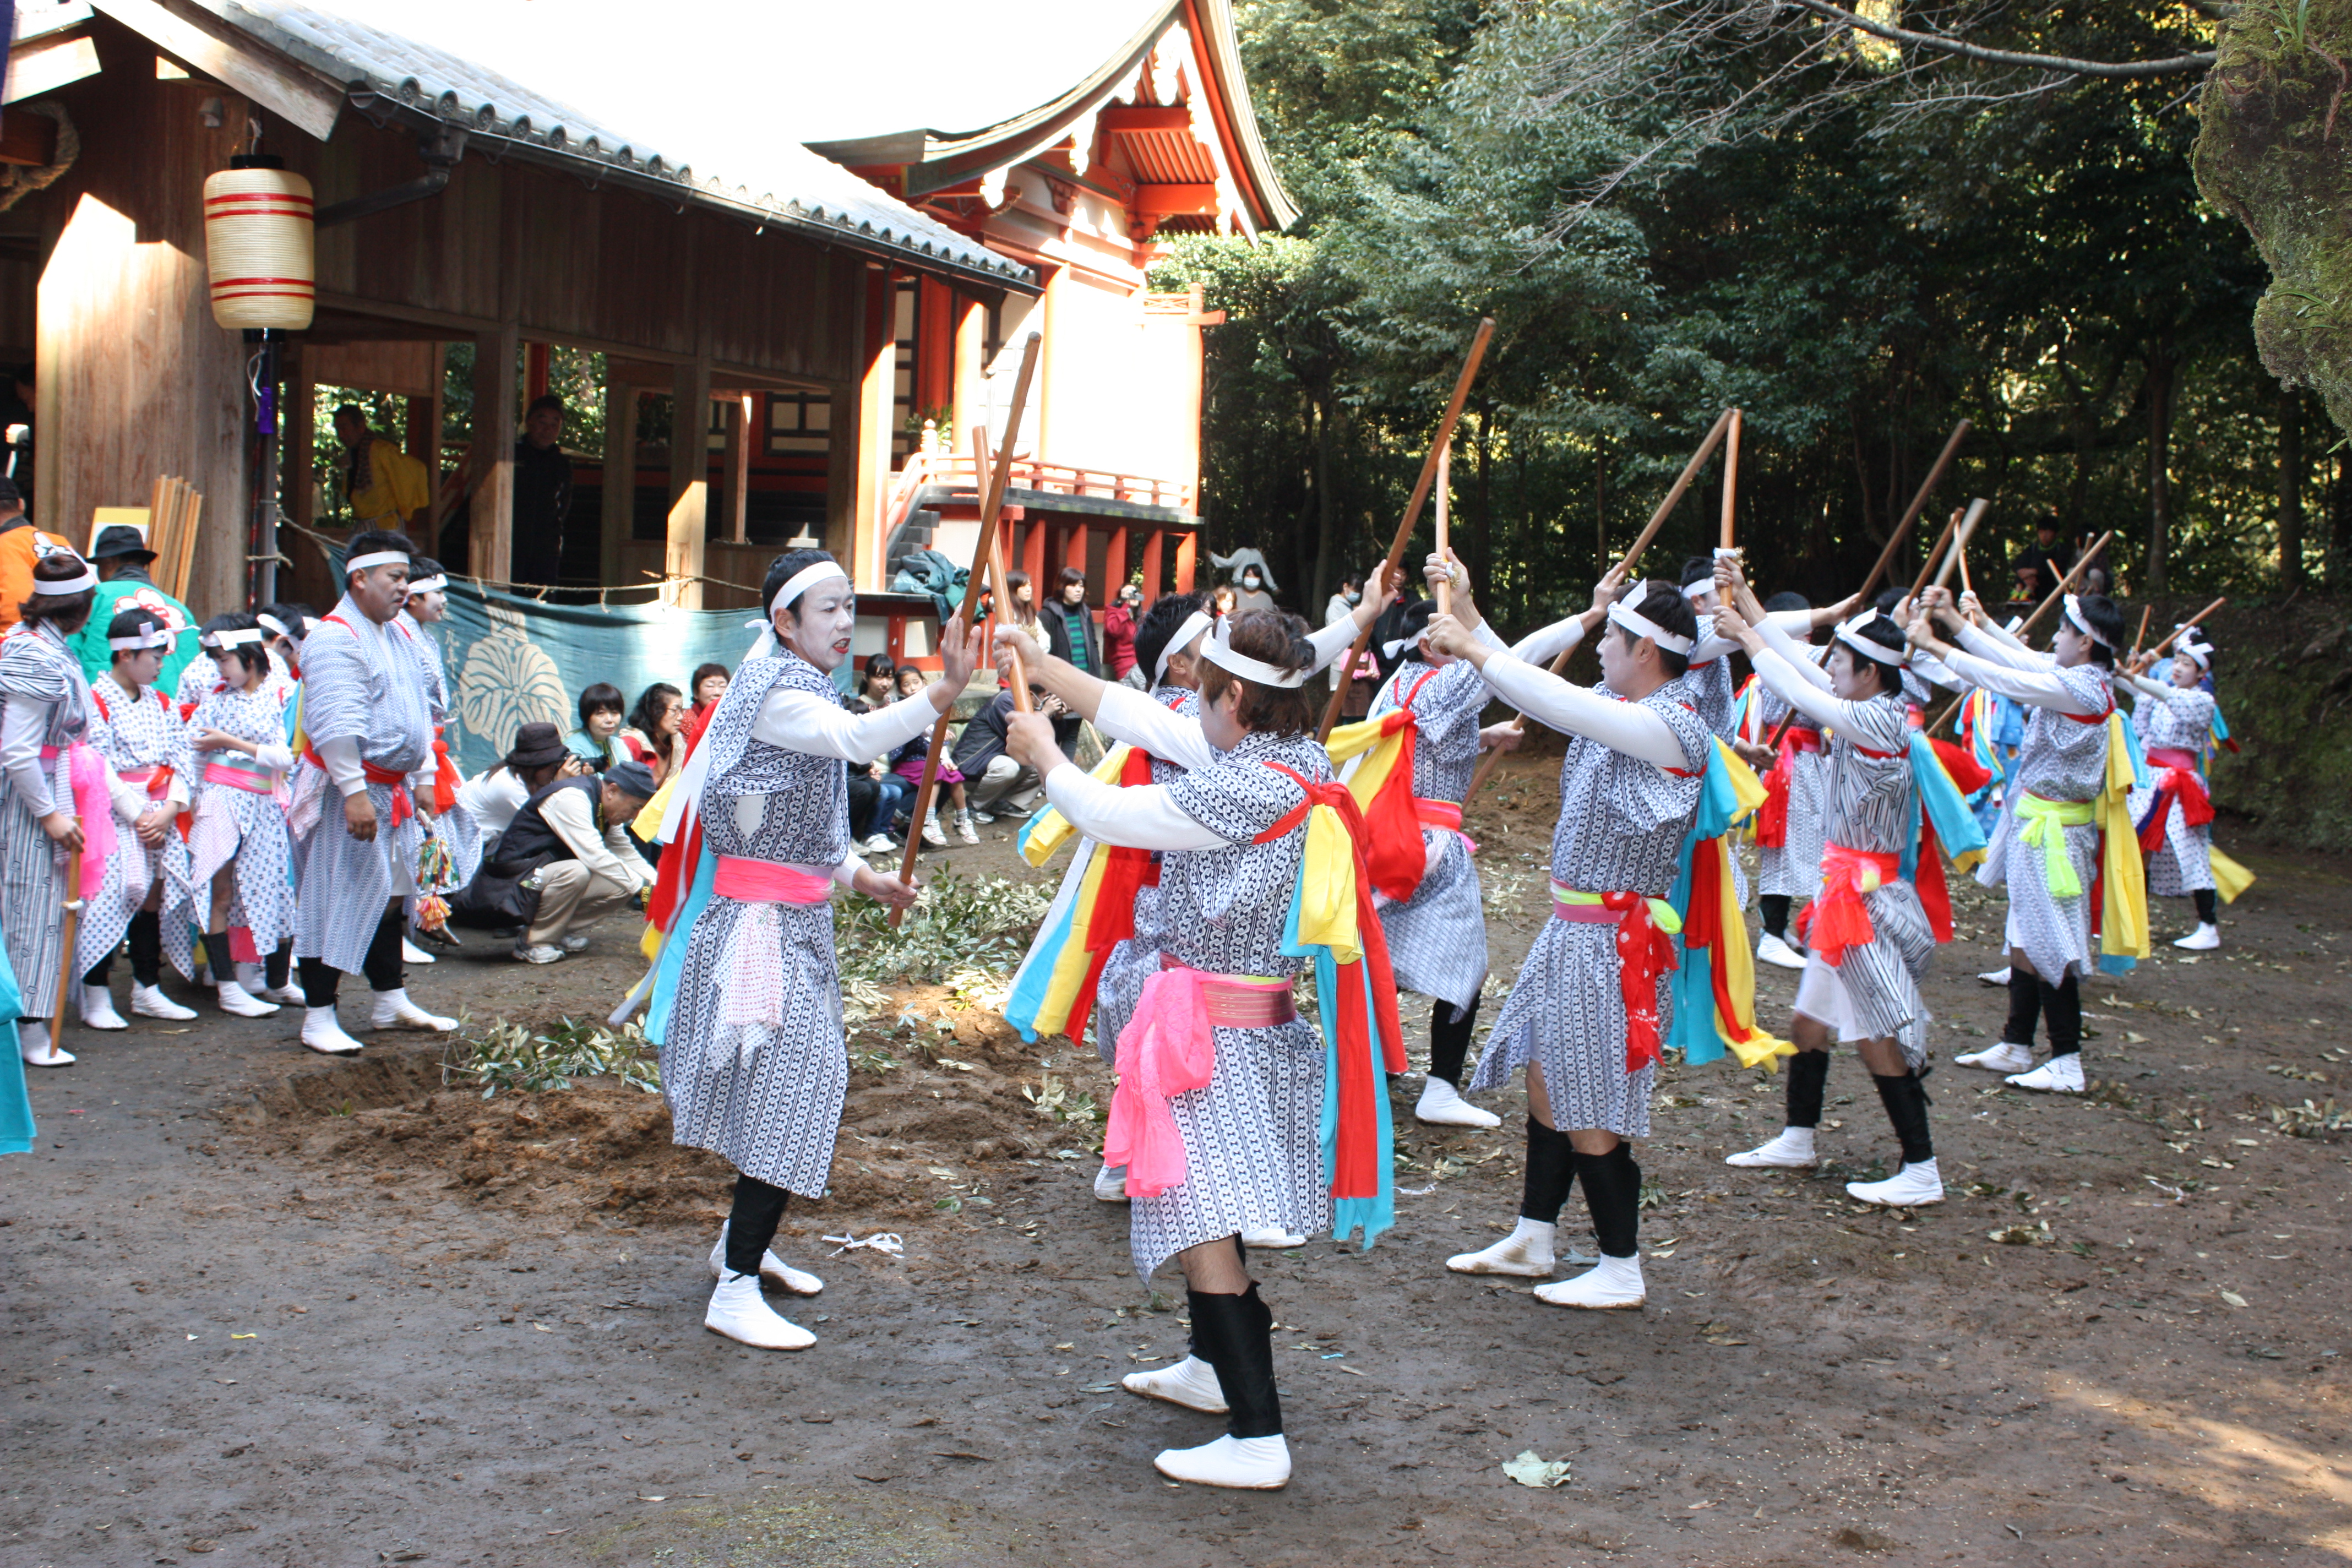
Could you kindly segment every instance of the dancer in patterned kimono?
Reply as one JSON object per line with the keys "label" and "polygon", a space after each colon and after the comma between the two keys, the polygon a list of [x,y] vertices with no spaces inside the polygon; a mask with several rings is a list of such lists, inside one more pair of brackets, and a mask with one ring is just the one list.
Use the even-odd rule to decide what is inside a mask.
{"label": "dancer in patterned kimono", "polygon": [[1610,630],[1600,635],[1601,688],[1581,689],[1511,654],[1483,624],[1474,629],[1447,616],[1432,621],[1425,639],[1435,651],[1470,660],[1500,697],[1570,738],[1560,776],[1561,808],[1550,858],[1554,915],[1536,939],[1493,1030],[1471,1087],[1491,1089],[1525,1068],[1530,1105],[1522,1205],[1517,1227],[1500,1243],[1447,1260],[1455,1272],[1542,1278],[1552,1272],[1558,1216],[1572,1184],[1580,1180],[1601,1251],[1592,1270],[1534,1291],[1547,1304],[1598,1309],[1639,1307],[1646,1297],[1637,1248],[1640,1173],[1630,1142],[1649,1133],[1649,1105],[1670,1004],[1665,977],[1675,962],[1670,931],[1679,923],[1665,898],[1677,874],[1681,842],[1693,823],[1714,742],[1682,679],[1697,634],[1691,602],[1674,583],[1648,579],[1631,587],[1606,608]]}
{"label": "dancer in patterned kimono", "polygon": [[[1756,955],[1759,961],[1787,969],[1803,969],[1806,958],[1787,939],[1793,907],[1819,897],[1826,764],[1823,732],[1801,713],[1783,730],[1792,707],[1769,682],[1760,682],[1756,696],[1759,724],[1767,743],[1779,737],[1761,774],[1769,797],[1757,817],[1758,893],[1762,927]],[[1803,595],[1784,591],[1765,601],[1768,613],[1811,613]],[[1794,645],[1804,662],[1819,668],[1827,650],[1808,641]]]}
{"label": "dancer in patterned kimono", "polygon": [[677,914],[663,942],[646,1036],[657,1044],[676,1143],[719,1152],[739,1170],[730,1216],[709,1258],[716,1283],[704,1326],[757,1349],[799,1350],[815,1337],[768,1307],[760,1290],[763,1274],[795,1294],[814,1295],[823,1282],[782,1262],[770,1249],[790,1194],[824,1195],[845,1100],[848,1070],[830,898],[835,884],[903,909],[918,897],[913,886],[867,867],[848,840],[847,764],[864,765],[925,731],[966,688],[981,657],[982,635],[952,617],[941,630],[942,679],[921,693],[860,715],[845,710],[831,677],[848,658],[856,619],[855,590],[843,567],[824,551],[797,550],[775,558],[762,588],[770,626],[732,679],[673,791],[661,837],[677,847]]}
{"label": "dancer in patterned kimono", "polygon": [[[446,731],[452,710],[443,651],[433,628],[447,615],[447,574],[437,561],[420,555],[414,561],[408,598],[399,617],[425,673],[433,727],[433,808],[427,835],[445,847],[451,874],[418,891],[446,896],[469,884],[478,866],[481,832],[458,797],[463,780],[451,757]],[[404,932],[403,955],[405,963],[429,964],[438,961]],[[445,930],[427,931],[419,927],[419,933],[446,946],[457,946],[456,939]]]}
{"label": "dancer in patterned kimono", "polygon": [[[1929,587],[1908,630],[1912,644],[1935,657],[1964,681],[2001,694],[2032,707],[2011,786],[1979,879],[1987,886],[2005,885],[2010,901],[2003,940],[2010,956],[2010,1012],[2000,1041],[1984,1051],[1958,1056],[1958,1064],[2002,1073],[2018,1088],[2066,1093],[2082,1093],[2080,980],[2091,973],[2099,952],[2093,935],[2091,899],[2101,879],[2100,798],[2108,791],[2114,660],[2126,634],[2121,612],[2105,596],[2067,595],[2050,654],[2038,653],[1995,629],[1971,595],[1964,620],[1946,589]],[[2032,1041],[2037,1016],[2046,1020],[2053,1055],[2041,1067],[2032,1066]],[[1934,635],[1937,624],[1957,633],[1958,647]]]}
{"label": "dancer in patterned kimono", "polygon": [[1830,738],[1825,752],[1821,887],[1802,922],[1809,948],[1797,994],[1792,1035],[1798,1051],[1788,1066],[1786,1126],[1771,1142],[1726,1161],[1736,1167],[1810,1167],[1819,1163],[1815,1145],[1832,1040],[1853,1043],[1872,1074],[1901,1146],[1903,1162],[1896,1175],[1877,1183],[1847,1183],[1848,1194],[1864,1203],[1902,1207],[1940,1202],[1944,1194],[1929,1133],[1927,1098],[1918,1073],[1927,1067],[1928,1014],[1918,984],[1935,953],[1935,932],[1903,862],[1916,846],[1917,804],[1908,715],[1900,679],[1907,651],[1903,627],[1875,609],[1840,626],[1824,670],[1767,619],[1732,568],[1733,605],[1717,615],[1718,630],[1742,646],[1765,685]]}
{"label": "dancer in patterned kimono", "polygon": [[2210,674],[2214,649],[2192,626],[2177,636],[2167,678],[2150,679],[2148,657],[2124,679],[2138,697],[2133,717],[2156,779],[2149,787],[2135,791],[2130,800],[2134,821],[2140,824],[2148,893],[2160,897],[2189,897],[2193,900],[2198,922],[2194,931],[2172,942],[2177,949],[2205,952],[2218,948],[2218,897],[2211,838],[2212,808],[2204,775],[2205,758],[2214,731],[2216,700],[2200,683]]}
{"label": "dancer in patterned kimono", "polygon": [[102,889],[119,833],[147,812],[150,805],[142,788],[121,782],[91,741],[96,702],[69,640],[89,616],[98,579],[86,561],[59,549],[35,562],[30,596],[19,605],[20,621],[0,639],[0,780],[5,780],[0,817],[0,929],[21,993],[20,1053],[26,1065],[57,1068],[78,1059],[57,1045],[50,1029],[68,977],[63,930],[68,858],[79,858],[84,895]]}
{"label": "dancer in patterned kimono", "polygon": [[[1260,1227],[1307,1235],[1328,1226],[1356,1195],[1333,1196],[1350,1171],[1349,1129],[1386,1102],[1362,1035],[1339,1037],[1334,1176],[1327,1178],[1321,1126],[1326,1117],[1326,1041],[1297,1014],[1291,980],[1312,965],[1324,974],[1297,902],[1303,878],[1314,877],[1315,814],[1346,798],[1312,734],[1318,703],[1307,684],[1317,664],[1303,619],[1264,610],[1238,615],[1203,641],[1198,724],[1206,745],[1171,783],[1115,786],[1067,763],[1042,717],[1016,715],[1007,742],[1041,777],[1054,807],[1095,842],[1158,851],[1161,857],[1154,967],[1121,1036],[1110,1152],[1129,1152],[1130,1251],[1144,1280],[1173,1257],[1186,1276],[1193,1352],[1174,1367],[1129,1379],[1130,1391],[1229,1416],[1227,1435],[1202,1447],[1160,1452],[1154,1466],[1175,1480],[1256,1490],[1285,1486],[1292,1471],[1274,1373],[1272,1315],[1250,1278],[1242,1233]],[[1365,981],[1349,966],[1325,995],[1327,1022],[1353,1000],[1360,1030]],[[1385,969],[1374,923],[1365,937],[1364,970]],[[1393,987],[1379,1026],[1393,1045]],[[999,650],[1028,640],[1009,626],[999,630]],[[1108,710],[1119,688],[1091,694]],[[1357,900],[1370,921],[1368,889]]]}
{"label": "dancer in patterned kimono", "polygon": [[112,1005],[109,986],[114,951],[128,934],[132,977],[131,1011],[138,1016],[181,1022],[199,1016],[166,996],[160,988],[163,963],[167,954],[184,977],[192,974],[192,884],[187,847],[173,826],[188,803],[182,715],[165,693],[152,687],[174,637],[148,608],[136,607],[118,614],[109,628],[110,668],[92,686],[98,720],[91,739],[124,783],[142,789],[149,803],[129,833],[120,834],[103,889],[87,895],[76,947],[85,963],[81,1012],[85,1026],[101,1030],[129,1027]]}
{"label": "dancer in patterned kimono", "polygon": [[[295,910],[289,875],[291,850],[286,821],[287,776],[293,765],[278,698],[269,690],[270,667],[262,629],[251,615],[233,614],[214,617],[204,626],[220,677],[219,689],[203,698],[187,721],[185,743],[199,786],[189,845],[192,880],[203,891],[205,943],[222,1012],[240,1016],[265,1017],[303,996],[290,983]],[[235,959],[231,928],[244,929],[262,964]]]}
{"label": "dancer in patterned kimono", "polygon": [[300,881],[294,948],[307,1007],[301,1041],[320,1053],[348,1055],[364,1048],[339,1022],[337,997],[341,973],[363,973],[372,991],[371,1027],[452,1032],[457,1021],[419,1008],[406,994],[400,947],[433,785],[429,699],[422,663],[397,616],[406,598],[414,552],[404,535],[371,529],[354,535],[347,547],[344,597],[313,628],[302,646],[303,729],[310,741],[289,816]]}

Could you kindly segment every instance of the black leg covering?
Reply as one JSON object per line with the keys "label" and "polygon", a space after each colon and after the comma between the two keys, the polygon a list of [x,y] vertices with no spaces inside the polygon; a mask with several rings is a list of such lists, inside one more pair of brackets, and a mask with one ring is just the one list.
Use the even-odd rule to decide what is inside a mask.
{"label": "black leg covering", "polygon": [[2216,890],[2211,889],[2194,889],[2192,897],[2197,915],[2201,923],[2218,926],[2218,901]]}
{"label": "black leg covering", "polygon": [[1575,1179],[1577,1156],[1566,1133],[1546,1127],[1529,1115],[1527,1125],[1527,1153],[1520,1216],[1546,1224],[1556,1224]]}
{"label": "black leg covering", "polygon": [[1920,1163],[1934,1158],[1928,1119],[1928,1103],[1924,1088],[1916,1074],[1907,1071],[1900,1076],[1874,1075],[1874,1081],[1900,1144],[1906,1163]]}
{"label": "black leg covering", "polygon": [[739,1172],[729,1219],[725,1256],[726,1267],[731,1274],[758,1277],[762,1257],[772,1244],[784,1212],[789,1195],[788,1191]]}
{"label": "black leg covering", "polygon": [[1784,895],[1759,895],[1759,901],[1766,933],[1785,940],[1793,899]]}
{"label": "black leg covering", "polygon": [[2038,976],[2012,964],[2008,989],[2010,1001],[2009,1016],[2003,1026],[2001,1041],[2031,1047],[2042,1011],[2043,988]]}
{"label": "black leg covering", "polygon": [[280,989],[288,984],[291,965],[291,943],[289,940],[265,958],[265,983],[270,989]]}
{"label": "black leg covering", "polygon": [[1463,1069],[1479,1007],[1479,998],[1474,997],[1467,1009],[1459,1012],[1449,1003],[1440,999],[1433,1004],[1430,1034],[1430,1075],[1460,1088]]}
{"label": "black leg covering", "polygon": [[362,972],[373,991],[384,992],[404,988],[404,979],[401,945],[404,934],[404,920],[401,902],[396,900],[387,908],[372,940],[362,964]]}
{"label": "black leg covering", "polygon": [[1822,1115],[1831,1054],[1826,1050],[1801,1050],[1787,1063],[1786,1122],[1787,1126],[1810,1129],[1818,1127]]}
{"label": "black leg covering", "polygon": [[133,913],[129,922],[128,940],[131,966],[134,981],[138,985],[151,987],[161,984],[163,957],[160,912],[142,910]]}
{"label": "black leg covering", "polygon": [[1621,1140],[1609,1153],[1598,1156],[1578,1153],[1575,1160],[1601,1251],[1611,1258],[1629,1258],[1636,1255],[1641,1172],[1633,1156],[1630,1144]]}
{"label": "black leg covering", "polygon": [[1228,1434],[1239,1439],[1279,1436],[1283,1430],[1271,1343],[1272,1315],[1260,1299],[1255,1283],[1241,1295],[1187,1293],[1193,1321],[1194,1353],[1215,1368],[1229,1407]]}
{"label": "black leg covering", "polygon": [[298,959],[297,964],[307,1006],[312,1008],[332,1008],[336,1004],[341,973],[321,958],[308,956]]}
{"label": "black leg covering", "polygon": [[212,979],[215,985],[235,982],[236,974],[229,936],[225,932],[207,932],[203,939]]}
{"label": "black leg covering", "polygon": [[111,952],[100,960],[85,973],[82,978],[86,985],[103,989],[108,985],[110,978],[112,956]]}
{"label": "black leg covering", "polygon": [[2078,976],[2070,971],[2062,984],[2053,987],[2045,981],[2041,984],[2042,1001],[2053,1056],[2079,1053],[2081,1038],[2081,1005]]}

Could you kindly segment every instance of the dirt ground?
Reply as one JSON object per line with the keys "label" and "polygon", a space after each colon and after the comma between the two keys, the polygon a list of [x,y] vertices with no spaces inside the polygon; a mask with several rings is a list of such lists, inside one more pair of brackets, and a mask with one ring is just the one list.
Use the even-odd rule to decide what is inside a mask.
{"label": "dirt ground", "polygon": [[[1999,906],[1961,886],[1961,931],[1930,991],[1942,1066],[1929,1084],[1949,1202],[1911,1214],[1862,1210],[1839,1184],[1885,1170],[1894,1144],[1859,1063],[1836,1062],[1819,1173],[1734,1173],[1720,1161],[1779,1128],[1780,1081],[1723,1065],[1670,1070],[1644,1167],[1645,1310],[1579,1315],[1534,1304],[1520,1285],[1447,1275],[1442,1259],[1507,1229],[1517,1197],[1522,1099],[1496,1094],[1500,1132],[1442,1131],[1411,1122],[1417,1077],[1398,1086],[1400,1224],[1367,1255],[1319,1240],[1255,1262],[1275,1312],[1294,1484],[1264,1496],[1170,1487],[1150,1469],[1154,1451],[1213,1436],[1217,1420],[1126,1395],[1118,1375],[1183,1352],[1181,1279],[1135,1280],[1120,1210],[1088,1193],[1108,1081],[1088,1047],[1019,1039],[944,986],[895,995],[866,1020],[831,1197],[792,1211],[779,1250],[828,1279],[823,1296],[785,1309],[821,1338],[803,1355],[751,1352],[699,1328],[725,1168],[670,1144],[659,1099],[603,1080],[530,1097],[444,1087],[436,1047],[383,1038],[355,1064],[328,1064],[296,1045],[294,1018],[68,1033],[83,1064],[34,1079],[39,1148],[0,1163],[0,1296],[7,1353],[0,1565],[193,1563],[1190,1565],[1534,1560],[1620,1564],[2341,1563],[2352,1558],[2352,1464],[2346,1459],[2347,1140],[2294,1134],[2343,1104],[2352,867],[2243,849],[2261,883],[2226,915],[2221,952],[2175,955],[2086,991],[2092,1096],[2038,1100],[1948,1062],[1999,1031],[2003,998],[1971,977],[1996,962]],[[480,1020],[600,1016],[635,974],[617,928],[584,958],[542,970],[464,956],[411,974],[421,1000]],[[1468,824],[1484,847],[1499,991],[1533,931],[1554,800],[1548,763],[1514,760]],[[1526,1450],[1571,1467],[1556,1490],[1521,1487],[1500,1468]],[[1001,829],[958,868],[1025,876]],[[905,1256],[836,1251],[823,1236],[900,1235]],[[1784,1026],[1794,977],[1766,970],[1759,1012]],[[2159,938],[2185,930],[2186,905],[2157,910]]]}

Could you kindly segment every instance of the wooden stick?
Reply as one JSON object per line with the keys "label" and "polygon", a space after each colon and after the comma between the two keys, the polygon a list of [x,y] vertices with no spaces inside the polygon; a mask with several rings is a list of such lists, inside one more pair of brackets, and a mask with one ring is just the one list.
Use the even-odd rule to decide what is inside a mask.
{"label": "wooden stick", "polygon": [[2152,615],[2152,605],[2144,606],[2142,616],[2135,638],[2130,657],[2132,661],[2136,661],[2145,642],[2145,637]]}
{"label": "wooden stick", "polygon": [[1740,442],[1744,421],[1741,410],[1735,406],[1730,411],[1725,447],[1725,461],[1721,496],[1720,546],[1725,549],[1735,548],[1735,509]]}
{"label": "wooden stick", "polygon": [[[1450,483],[1450,442],[1440,451],[1437,480],[1434,494],[1434,528],[1435,553],[1442,559],[1448,559],[1450,548],[1449,507]],[[1448,580],[1438,582],[1434,591],[1435,610],[1438,614],[1446,615],[1451,613],[1451,587]]]}
{"label": "wooden stick", "polygon": [[1962,513],[1956,510],[1949,518],[1944,530],[1929,551],[1913,584],[1906,595],[1907,599],[1916,601],[1942,558],[1948,555],[1950,542],[1956,535]]}
{"label": "wooden stick", "polygon": [[[2021,643],[2045,613],[2066,594],[2078,574],[2113,537],[2113,531],[2107,531],[2086,551],[2083,552],[2062,577],[2060,582],[2012,635]],[[1966,700],[1966,692],[1953,700],[1922,731],[1930,734],[1944,724]]]}
{"label": "wooden stick", "polygon": [[2216,613],[2229,603],[2228,597],[2224,596],[2217,599],[2166,637],[2156,647],[2150,650],[2150,658],[2160,657],[2185,630],[2202,622],[2206,618]]}
{"label": "wooden stick", "polygon": [[1973,589],[1966,554],[1969,534],[1966,531],[1955,543],[1954,555],[1958,564],[1958,572],[1964,593],[1973,595]]}
{"label": "wooden stick", "polygon": [[[1953,538],[1950,549],[1946,553],[1936,577],[1936,586],[1947,587],[1957,566],[1960,563],[1965,545],[1991,503],[1987,499],[1979,498],[1972,500]],[[1917,590],[1916,586],[1912,597],[1917,598]]]}
{"label": "wooden stick", "polygon": [[[1492,318],[1482,318],[1407,507],[1384,563],[1381,582],[1366,584],[1367,593],[1379,593],[1400,562],[1435,481],[1441,461],[1492,337],[1495,324]],[[1336,683],[1318,731],[1318,742],[1327,741],[1338,721],[1350,681],[1344,679]],[[1341,668],[1351,671],[1369,645],[1372,634],[1369,626],[1355,640]]]}
{"label": "wooden stick", "polygon": [[[1629,550],[1613,569],[1630,575],[1633,566],[1671,515],[1716,447],[1725,440],[1739,414],[1736,408],[1727,408],[1717,420]],[[1478,764],[1465,795],[1465,805],[1475,795],[1498,764],[1504,752],[1497,748],[1488,750]],[[1577,646],[1573,645],[1556,658],[1549,668],[1555,676],[1563,673]],[[1524,733],[1527,717],[1522,712],[1514,717],[1513,728]]]}
{"label": "wooden stick", "polygon": [[68,863],[62,932],[63,944],[59,986],[50,1026],[51,1050],[57,1051],[67,1010],[67,1000],[80,982],[82,972],[75,961],[79,922],[83,904],[83,855],[78,851],[71,854]]}
{"label": "wooden stick", "polygon": [[1896,552],[1907,538],[1920,512],[1953,461],[1958,448],[1973,426],[1966,418],[1959,420],[1947,444],[1887,542],[1858,596],[1865,601],[1887,572]]}
{"label": "wooden stick", "polygon": [[[974,474],[981,501],[980,536],[960,613],[969,631],[992,564],[995,563],[998,521],[1010,476],[1012,442],[992,468],[987,460],[985,427],[975,428],[975,445],[979,459]],[[903,853],[899,879],[911,883],[920,842],[920,832],[931,811],[953,707],[952,703],[935,721]],[[1039,356],[1042,334],[1034,331],[1029,333],[1009,406],[1007,430],[1019,430]],[[1009,616],[1012,601],[1000,588],[997,602]],[[1017,701],[1026,700],[1026,679],[1016,682]],[[893,909],[889,922],[895,930],[904,911]]]}

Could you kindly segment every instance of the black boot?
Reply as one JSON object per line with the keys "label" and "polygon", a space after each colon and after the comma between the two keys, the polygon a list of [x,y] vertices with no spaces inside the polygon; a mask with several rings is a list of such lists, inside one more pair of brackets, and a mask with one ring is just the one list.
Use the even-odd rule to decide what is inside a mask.
{"label": "black boot", "polygon": [[2079,1053],[2081,1040],[2081,1008],[2079,977],[2070,971],[2061,984],[2053,987],[2045,981],[2041,983],[2041,999],[2050,1037],[2052,1056],[2056,1057]]}
{"label": "black boot", "polygon": [[1480,1002],[1475,996],[1466,1010],[1457,1010],[1450,1003],[1441,1000],[1433,1004],[1430,1029],[1429,1075],[1459,1088]]}
{"label": "black boot", "polygon": [[1786,1087],[1786,1126],[1793,1128],[1816,1129],[1821,1120],[1831,1054],[1826,1050],[1800,1050],[1788,1063]]}
{"label": "black boot", "polygon": [[1916,1074],[1907,1071],[1899,1076],[1874,1075],[1874,1079],[1901,1146],[1904,1163],[1921,1164],[1935,1158],[1929,1130],[1928,1100]]}
{"label": "black boot", "polygon": [[129,923],[128,941],[131,966],[135,985],[151,988],[161,984],[163,959],[160,917],[158,911],[142,910],[132,913]]}
{"label": "black boot", "polygon": [[236,973],[229,935],[225,932],[206,932],[203,938],[211,980],[215,986],[236,983]]}
{"label": "black boot", "polygon": [[730,1275],[758,1277],[761,1272],[762,1260],[779,1227],[790,1194],[786,1190],[739,1172],[726,1232],[724,1264]]}

